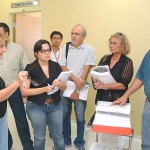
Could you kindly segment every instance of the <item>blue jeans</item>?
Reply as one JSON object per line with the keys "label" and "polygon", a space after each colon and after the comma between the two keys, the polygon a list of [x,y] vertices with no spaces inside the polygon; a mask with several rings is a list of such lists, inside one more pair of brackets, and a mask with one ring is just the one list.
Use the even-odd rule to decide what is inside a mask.
{"label": "blue jeans", "polygon": [[70,100],[70,98],[64,97],[63,98],[62,94],[61,92],[61,97],[63,104],[63,132],[65,144],[68,145],[72,144],[71,137],[71,117],[72,107],[72,103],[74,103],[74,108],[76,117],[77,125],[77,136],[74,141],[74,145],[78,147],[80,147],[84,146],[85,142],[84,137],[85,121],[85,114],[84,116],[86,107],[86,101],[82,100]]}
{"label": "blue jeans", "polygon": [[8,126],[7,115],[7,111],[5,115],[3,118],[0,118],[0,150],[8,150]]}
{"label": "blue jeans", "polygon": [[46,124],[47,124],[51,132],[53,138],[55,149],[56,150],[65,150],[65,148],[63,136],[62,131],[63,127],[63,113],[62,102],[55,104],[54,103],[50,104],[37,105],[28,101],[26,107],[27,114],[29,119],[30,119],[34,132],[34,150],[45,150],[45,142],[46,128]]}
{"label": "blue jeans", "polygon": [[147,99],[144,106],[144,109],[142,117],[142,146],[141,144],[142,150],[150,150],[150,103]]}
{"label": "blue jeans", "polygon": [[[21,93],[19,88],[8,98],[10,106],[12,110],[15,120],[17,128],[17,129],[19,136],[20,139],[23,147],[23,150],[33,150],[33,143],[31,139],[29,128],[26,116],[26,114],[23,101]],[[8,140],[10,146],[11,144],[11,137],[9,134],[9,138]]]}

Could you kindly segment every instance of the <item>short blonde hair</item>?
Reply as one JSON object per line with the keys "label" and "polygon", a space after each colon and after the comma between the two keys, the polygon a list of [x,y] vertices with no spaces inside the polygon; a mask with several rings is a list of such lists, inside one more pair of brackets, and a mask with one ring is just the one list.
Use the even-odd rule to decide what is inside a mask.
{"label": "short blonde hair", "polygon": [[0,34],[0,42],[5,41],[6,44],[6,46],[9,41],[9,38],[4,34]]}
{"label": "short blonde hair", "polygon": [[128,39],[125,34],[124,34],[120,32],[116,32],[116,33],[110,36],[109,43],[110,44],[112,38],[115,38],[119,39],[121,43],[123,48],[122,49],[122,54],[126,55],[129,54],[130,50],[130,44]]}

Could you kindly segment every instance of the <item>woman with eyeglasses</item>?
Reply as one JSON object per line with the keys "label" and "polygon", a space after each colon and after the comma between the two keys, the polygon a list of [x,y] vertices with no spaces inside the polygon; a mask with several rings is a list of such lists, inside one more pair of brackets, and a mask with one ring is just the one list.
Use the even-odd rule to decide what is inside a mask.
{"label": "woman with eyeglasses", "polygon": [[[99,66],[108,65],[110,70],[111,75],[112,75],[116,82],[116,83],[107,84],[103,84],[101,81],[92,79],[93,81],[93,86],[96,91],[97,89],[97,92],[95,100],[95,104],[97,104],[98,101],[105,101],[112,102],[122,96],[128,88],[128,86],[132,78],[133,74],[133,65],[132,60],[128,57],[125,55],[129,54],[130,50],[130,47],[129,42],[125,34],[118,32],[110,36],[109,42],[109,46],[111,54],[108,55],[104,55],[101,59],[98,65]],[[88,123],[87,126],[92,126],[93,121],[95,116],[95,114],[94,114]]]}
{"label": "woman with eyeglasses", "polygon": [[[61,90],[65,90],[66,86],[67,85],[63,83],[57,79],[57,78],[61,72],[61,69],[58,63],[54,62],[50,60],[51,48],[49,42],[45,40],[40,40],[35,43],[34,48],[34,54],[36,58],[36,60],[32,63],[27,65],[25,69],[28,73],[30,80],[26,80],[24,85],[21,89],[23,96],[27,96],[27,100],[26,109],[28,117],[30,120],[33,128],[34,134],[34,150],[45,150],[45,143],[46,127],[46,123],[49,127],[53,138],[55,150],[65,150],[64,140],[63,137],[62,133],[63,119],[63,110],[60,95],[60,91]],[[53,92],[54,87],[58,87],[60,89],[54,93],[50,95],[46,94],[49,92]]]}
{"label": "woman with eyeglasses", "polygon": [[[26,77],[27,73],[23,71],[21,71],[18,75],[18,79],[9,86],[5,88],[5,84],[4,80],[0,77],[0,150],[8,150],[8,131],[7,114],[7,98],[11,96],[22,82],[21,80],[28,78]],[[8,37],[7,37],[4,35],[0,34],[0,60],[1,58],[2,60],[3,54],[6,50],[7,42],[9,41]],[[1,71],[0,73],[1,75]]]}

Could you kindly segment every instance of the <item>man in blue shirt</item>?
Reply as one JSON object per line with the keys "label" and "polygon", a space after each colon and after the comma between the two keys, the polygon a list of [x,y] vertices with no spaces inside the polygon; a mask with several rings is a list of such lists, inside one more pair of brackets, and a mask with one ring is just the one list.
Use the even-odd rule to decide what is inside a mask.
{"label": "man in blue shirt", "polygon": [[146,99],[143,113],[142,118],[142,146],[141,144],[142,150],[150,150],[150,141],[149,143],[150,135],[150,49],[145,56],[140,66],[136,75],[136,77],[133,82],[129,89],[126,92],[122,97],[113,102],[113,104],[118,104],[122,105],[126,103],[128,97],[131,95],[141,87],[144,85],[144,91],[147,98]]}

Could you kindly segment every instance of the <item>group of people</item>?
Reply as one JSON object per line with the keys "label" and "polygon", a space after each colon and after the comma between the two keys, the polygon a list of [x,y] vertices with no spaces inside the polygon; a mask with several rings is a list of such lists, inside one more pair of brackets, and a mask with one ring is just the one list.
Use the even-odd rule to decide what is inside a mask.
{"label": "group of people", "polygon": [[[85,150],[84,130],[85,128],[85,114],[87,102],[79,98],[79,93],[81,89],[87,82],[88,75],[92,67],[96,65],[95,49],[84,41],[87,35],[87,31],[85,27],[79,24],[74,26],[71,31],[71,42],[67,44],[61,49],[59,47],[64,36],[58,31],[51,32],[50,38],[52,45],[46,40],[41,39],[36,42],[34,46],[34,53],[36,60],[33,62],[25,66],[25,71],[19,72],[23,67],[23,51],[19,45],[8,41],[9,34],[10,34],[8,25],[4,23],[0,23],[0,72],[0,96],[0,149],[6,150],[11,148],[12,144],[12,139],[7,124],[6,99],[8,99],[14,115],[20,139],[24,150],[45,150],[45,145],[46,125],[49,129],[54,142],[54,150],[65,150],[66,147],[71,147],[73,143],[78,150]],[[130,47],[128,39],[124,33],[118,32],[110,36],[109,42],[110,54],[102,57],[98,65],[108,65],[112,75],[117,83],[105,84],[98,80],[92,79],[93,87],[97,92],[95,100],[95,104],[99,101],[106,101],[113,102],[113,104],[123,104],[129,101],[128,97],[137,90],[144,84],[145,89],[145,93],[147,97],[143,114],[142,133],[142,149],[146,150],[150,149],[150,145],[148,141],[150,136],[149,123],[150,92],[149,71],[150,51],[145,56],[134,81],[130,88],[128,87],[133,75],[133,62],[127,55],[130,51]],[[64,97],[63,92],[66,88],[66,83],[59,80],[57,78],[62,71],[67,71],[69,70],[74,71],[68,79],[75,83],[76,87],[70,97]],[[71,121],[72,103],[74,103],[74,107],[77,124],[77,135],[72,144],[71,133]],[[31,122],[34,134],[34,147],[30,135],[30,133],[26,116],[26,113]],[[24,105],[22,97],[27,97],[26,108],[26,112],[25,111]],[[47,93],[52,92],[55,87],[59,87],[59,90],[51,95]],[[94,114],[89,123],[92,124],[94,118]]]}

